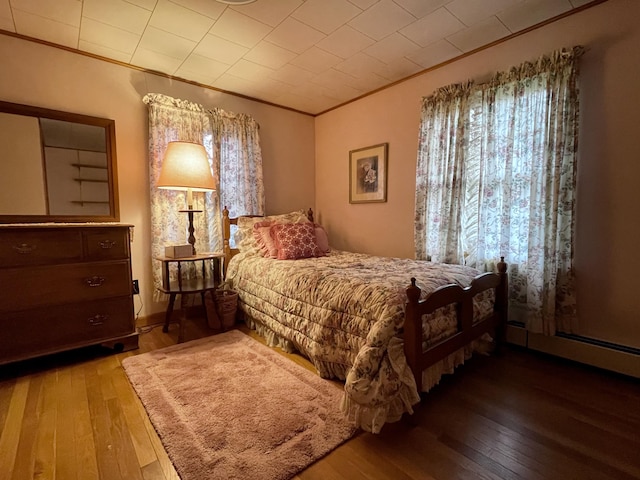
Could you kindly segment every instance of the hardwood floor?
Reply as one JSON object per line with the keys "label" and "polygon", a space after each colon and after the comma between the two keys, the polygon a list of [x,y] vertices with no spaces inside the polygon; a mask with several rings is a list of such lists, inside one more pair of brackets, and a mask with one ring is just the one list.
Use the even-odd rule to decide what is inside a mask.
{"label": "hardwood floor", "polygon": [[[445,379],[424,398],[412,420],[386,425],[380,435],[361,433],[294,478],[299,480],[366,479],[536,479],[600,479],[623,480],[640,478],[640,385],[639,381],[525,351],[506,348],[501,355],[474,358]],[[103,479],[179,479],[139,401],[128,382],[120,363],[126,357],[174,344],[177,338],[177,326],[173,324],[169,333],[164,335],[159,327],[142,334],[138,351],[105,355],[103,351],[93,348],[0,367],[0,480],[45,479],[80,480]],[[186,340],[213,334],[202,318],[187,321]],[[310,369],[309,362],[296,355],[285,355]]]}

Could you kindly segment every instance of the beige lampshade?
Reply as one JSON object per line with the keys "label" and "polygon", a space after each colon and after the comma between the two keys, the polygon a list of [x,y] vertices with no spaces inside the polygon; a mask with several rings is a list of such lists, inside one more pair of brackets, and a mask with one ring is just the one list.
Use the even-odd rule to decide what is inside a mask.
{"label": "beige lampshade", "polygon": [[167,189],[201,191],[208,191],[215,190],[215,181],[211,171],[206,151],[203,145],[196,143],[175,141],[168,144],[165,154],[159,179],[157,183],[157,188]]}

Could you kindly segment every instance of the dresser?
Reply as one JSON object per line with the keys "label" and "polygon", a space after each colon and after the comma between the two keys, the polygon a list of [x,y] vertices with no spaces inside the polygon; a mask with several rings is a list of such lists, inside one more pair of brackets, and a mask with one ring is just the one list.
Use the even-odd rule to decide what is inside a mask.
{"label": "dresser", "polygon": [[0,225],[0,364],[29,358],[89,345],[102,344],[119,351],[137,348],[138,342],[134,316],[130,248],[130,225],[106,223],[68,224],[6,224]]}

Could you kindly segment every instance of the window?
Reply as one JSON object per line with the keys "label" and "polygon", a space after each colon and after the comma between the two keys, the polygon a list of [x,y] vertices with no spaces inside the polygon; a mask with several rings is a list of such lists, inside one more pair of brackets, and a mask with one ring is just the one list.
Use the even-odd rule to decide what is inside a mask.
{"label": "window", "polygon": [[578,120],[577,60],[583,51],[577,47],[569,51],[561,51],[498,74],[487,84],[476,85],[471,82],[442,88],[423,101],[416,181],[416,257],[451,263],[463,263],[487,271],[502,255],[510,266],[510,318],[524,322],[530,330],[540,333],[572,332],[575,315],[575,300],[573,282],[575,179]]}

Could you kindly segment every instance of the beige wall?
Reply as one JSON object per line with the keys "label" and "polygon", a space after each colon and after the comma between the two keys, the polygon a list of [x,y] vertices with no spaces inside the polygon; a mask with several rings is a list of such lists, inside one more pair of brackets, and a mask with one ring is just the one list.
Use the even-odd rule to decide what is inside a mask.
{"label": "beige wall", "polygon": [[[395,86],[316,118],[316,213],[328,230],[332,243],[339,248],[393,256],[414,257],[413,229],[415,174],[421,97],[428,95],[438,87],[472,78],[482,80],[492,73],[563,47],[581,44],[589,48],[582,62],[581,93],[581,135],[579,147],[577,238],[576,264],[578,280],[580,331],[582,335],[640,348],[640,296],[637,291],[640,257],[637,250],[640,243],[640,152],[637,114],[640,104],[640,2],[636,0],[610,0],[604,3]],[[348,166],[350,150],[384,142],[389,142],[388,202],[380,204],[348,204]]]}
{"label": "beige wall", "polygon": [[147,155],[147,110],[141,99],[147,92],[161,93],[234,112],[251,114],[259,123],[263,155],[267,214],[280,213],[294,209],[314,206],[314,118],[293,112],[140,71],[0,34],[0,100],[25,104],[70,112],[114,119],[116,124],[117,165],[121,221],[136,226],[132,248],[133,277],[139,280],[142,295],[136,301],[136,309],[141,309],[140,317],[164,310],[165,304],[154,303],[152,299],[153,289],[151,277],[149,189]]}

